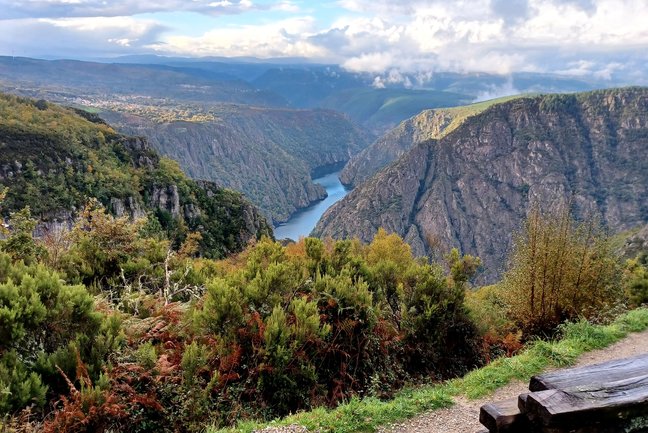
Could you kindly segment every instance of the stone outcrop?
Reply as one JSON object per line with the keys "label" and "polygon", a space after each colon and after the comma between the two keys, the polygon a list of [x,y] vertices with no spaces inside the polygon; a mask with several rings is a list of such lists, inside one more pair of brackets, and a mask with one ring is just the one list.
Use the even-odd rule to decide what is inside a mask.
{"label": "stone outcrop", "polygon": [[612,231],[626,230],[647,223],[648,216],[648,88],[627,88],[578,94],[522,98],[492,106],[480,114],[466,119],[462,125],[439,140],[430,140],[417,145],[395,162],[364,183],[325,213],[313,234],[338,238],[356,236],[368,242],[380,226],[404,236],[417,254],[428,254],[458,246],[464,253],[480,255],[485,263],[484,281],[492,281],[499,276],[511,244],[512,234],[518,229],[532,201],[547,206],[560,202],[571,201],[577,218],[597,214]]}
{"label": "stone outcrop", "polygon": [[227,106],[213,108],[218,111],[218,119],[207,122],[195,122],[181,121],[159,123],[140,117],[115,113],[102,114],[124,132],[148,137],[152,145],[160,152],[178,161],[183,169],[193,178],[211,180],[223,186],[242,192],[269,217],[276,222],[286,221],[294,212],[326,197],[326,192],[321,186],[313,183],[311,176],[318,173],[321,167],[340,166],[369,144],[370,138],[365,132],[351,124],[345,116],[328,110],[297,110],[234,106]]}
{"label": "stone outcrop", "polygon": [[418,143],[431,139],[440,139],[458,127],[468,118],[482,112],[490,106],[520,97],[521,96],[510,96],[459,107],[424,110],[418,114],[404,121],[371,144],[371,145],[350,159],[344,167],[340,175],[341,182],[348,186],[355,186],[368,179],[384,167],[393,162]]}

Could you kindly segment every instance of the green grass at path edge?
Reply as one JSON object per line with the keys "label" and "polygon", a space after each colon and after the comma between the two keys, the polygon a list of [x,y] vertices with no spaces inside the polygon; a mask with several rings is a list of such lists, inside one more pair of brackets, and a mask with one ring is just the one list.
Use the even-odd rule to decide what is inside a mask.
{"label": "green grass at path edge", "polygon": [[405,420],[423,412],[453,405],[452,396],[463,395],[471,399],[485,396],[515,379],[528,381],[532,375],[539,373],[549,366],[563,367],[572,365],[582,353],[606,347],[622,339],[630,332],[638,332],[648,329],[648,309],[642,308],[631,311],[620,316],[609,325],[593,325],[585,321],[563,325],[562,338],[557,341],[535,341],[519,354],[510,358],[500,358],[480,369],[471,372],[462,378],[452,380],[442,384],[430,385],[404,389],[398,393],[394,399],[383,401],[375,398],[353,399],[333,409],[318,408],[307,412],[303,412],[270,422],[246,421],[239,422],[235,427],[222,429],[208,428],[206,433],[249,433],[269,426],[302,425],[310,431],[347,433],[374,432],[379,426]]}

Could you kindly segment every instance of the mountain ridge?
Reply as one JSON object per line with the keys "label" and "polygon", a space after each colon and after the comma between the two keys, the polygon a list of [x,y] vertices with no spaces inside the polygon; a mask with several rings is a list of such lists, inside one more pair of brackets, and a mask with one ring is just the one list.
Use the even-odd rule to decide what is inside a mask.
{"label": "mountain ridge", "polygon": [[430,139],[440,139],[462,124],[467,118],[478,114],[493,104],[505,102],[525,95],[504,97],[463,106],[447,108],[427,109],[404,121],[379,138],[366,148],[349,160],[341,172],[340,179],[346,186],[356,186],[402,155],[416,143]]}
{"label": "mountain ridge", "polygon": [[320,168],[341,165],[371,142],[368,134],[351,123],[344,115],[328,110],[316,110],[237,106],[212,106],[213,120],[197,122],[183,121],[157,121],[147,117],[114,112],[104,112],[100,114],[124,133],[147,136],[154,147],[164,154],[178,161],[185,171],[193,178],[210,180],[222,185],[242,192],[274,222],[284,222],[296,211],[326,197],[326,193],[321,186],[313,183],[312,175],[318,173]]}
{"label": "mountain ridge", "polygon": [[379,226],[405,237],[417,255],[434,254],[452,247],[460,247],[463,252],[481,256],[489,272],[483,277],[490,282],[498,276],[511,241],[511,234],[517,230],[531,203],[572,202],[577,217],[599,213],[604,223],[612,230],[626,230],[648,221],[648,175],[641,161],[645,161],[648,141],[648,88],[628,88],[563,95],[550,95],[518,99],[495,105],[467,120],[459,127],[441,139],[421,142],[395,162],[364,183],[325,213],[314,231],[314,235],[334,238],[356,236],[369,241]]}

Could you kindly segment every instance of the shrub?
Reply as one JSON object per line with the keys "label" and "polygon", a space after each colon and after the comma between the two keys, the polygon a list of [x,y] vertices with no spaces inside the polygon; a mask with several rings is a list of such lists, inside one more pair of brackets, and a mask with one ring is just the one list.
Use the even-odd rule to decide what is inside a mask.
{"label": "shrub", "polygon": [[75,378],[77,355],[87,362],[92,375],[97,377],[109,352],[118,346],[120,340],[119,327],[114,326],[114,318],[108,318],[95,309],[94,300],[82,286],[70,286],[63,283],[58,275],[40,265],[25,265],[21,262],[13,263],[7,253],[0,253],[0,388],[8,392],[0,392],[0,412],[5,413],[18,410],[32,403],[41,406],[45,403],[46,394],[56,396],[67,392],[67,387],[58,369]]}
{"label": "shrub", "polygon": [[425,377],[443,378],[459,374],[479,363],[478,335],[464,308],[464,292],[466,284],[478,266],[478,259],[454,253],[453,276],[446,276],[441,267],[414,258],[407,244],[399,237],[381,230],[371,244],[363,245],[354,241],[324,241],[308,238],[284,248],[268,238],[219,267],[221,274],[208,283],[206,295],[189,313],[192,325],[191,338],[205,342],[211,341],[213,350],[198,353],[197,346],[187,346],[183,363],[189,375],[196,369],[192,360],[206,356],[204,363],[213,367],[202,373],[208,375],[201,382],[202,398],[211,398],[221,415],[220,424],[234,417],[254,416],[271,417],[325,403],[332,404],[356,395],[389,395],[407,380]]}
{"label": "shrub", "polygon": [[627,261],[623,278],[626,295],[632,307],[637,307],[648,303],[648,252],[641,252],[635,259]]}
{"label": "shrub", "polygon": [[532,209],[523,230],[516,238],[508,270],[505,274],[503,284],[511,318],[529,335],[553,332],[562,321],[599,317],[614,308],[622,299],[620,266],[605,234],[595,221],[575,222],[566,207],[552,213],[543,213],[537,207]]}

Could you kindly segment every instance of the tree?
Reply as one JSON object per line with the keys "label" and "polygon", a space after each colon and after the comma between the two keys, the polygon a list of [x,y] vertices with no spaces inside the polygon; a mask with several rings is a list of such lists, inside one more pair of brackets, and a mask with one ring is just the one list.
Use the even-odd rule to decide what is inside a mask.
{"label": "tree", "polygon": [[552,332],[562,321],[580,318],[590,318],[606,313],[622,299],[620,268],[607,237],[598,223],[592,219],[578,223],[572,217],[568,208],[564,207],[552,212],[542,212],[537,206],[532,208],[521,232],[516,236],[508,270],[505,274],[503,283],[511,317],[526,333],[537,334]]}

